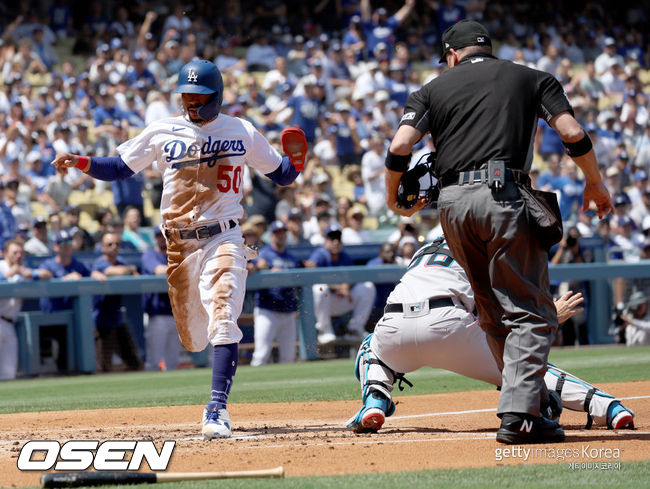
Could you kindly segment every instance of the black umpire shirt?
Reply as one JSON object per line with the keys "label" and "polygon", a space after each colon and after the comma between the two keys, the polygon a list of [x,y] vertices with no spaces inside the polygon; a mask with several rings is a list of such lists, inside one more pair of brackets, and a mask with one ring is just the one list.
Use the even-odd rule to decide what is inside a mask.
{"label": "black umpire shirt", "polygon": [[424,134],[429,131],[433,138],[437,153],[436,174],[441,177],[455,172],[478,169],[490,159],[505,160],[508,168],[528,171],[533,158],[533,144],[538,118],[543,117],[547,122],[554,116],[564,111],[573,112],[562,86],[552,75],[483,53],[465,56],[454,68],[448,70],[409,96],[400,125],[411,125]]}

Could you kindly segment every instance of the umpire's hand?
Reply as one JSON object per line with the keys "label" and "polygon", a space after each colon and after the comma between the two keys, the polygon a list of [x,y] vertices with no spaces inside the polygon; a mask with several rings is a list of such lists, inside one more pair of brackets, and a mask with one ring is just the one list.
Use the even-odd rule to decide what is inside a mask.
{"label": "umpire's hand", "polygon": [[583,194],[583,212],[591,208],[595,211],[599,218],[602,218],[614,210],[610,194],[602,181],[591,183],[588,180],[585,184],[585,188]]}

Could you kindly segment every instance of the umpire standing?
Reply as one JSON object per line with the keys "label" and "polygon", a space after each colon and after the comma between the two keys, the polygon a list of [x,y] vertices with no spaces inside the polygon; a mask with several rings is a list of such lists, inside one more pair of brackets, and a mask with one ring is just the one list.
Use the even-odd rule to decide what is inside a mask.
{"label": "umpire standing", "polygon": [[437,151],[435,170],[441,189],[438,204],[441,223],[451,251],[466,271],[474,291],[481,325],[486,331],[491,349],[504,376],[497,415],[502,419],[496,440],[503,443],[528,443],[562,441],[565,434],[558,424],[543,417],[540,407],[548,405],[549,395],[543,382],[548,354],[557,328],[557,318],[549,288],[547,263],[549,240],[535,227],[537,222],[531,215],[533,207],[524,198],[530,189],[529,171],[533,156],[533,142],[538,118],[542,117],[559,134],[569,154],[585,173],[584,208],[594,201],[599,218],[612,210],[611,200],[598,172],[596,159],[590,139],[573,116],[573,110],[560,84],[552,75],[493,57],[488,30],[476,21],[463,20],[448,28],[442,36],[443,55],[440,61],[447,63],[450,69],[409,96],[399,128],[390,146],[386,159],[387,206],[401,215],[411,215],[425,207],[424,198],[409,209],[396,201],[400,179],[408,166],[412,146],[430,131]]}

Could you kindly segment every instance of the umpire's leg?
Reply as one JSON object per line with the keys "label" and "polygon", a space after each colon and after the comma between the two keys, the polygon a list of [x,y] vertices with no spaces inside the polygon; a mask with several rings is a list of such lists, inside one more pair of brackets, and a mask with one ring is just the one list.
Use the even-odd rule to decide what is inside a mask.
{"label": "umpire's leg", "polygon": [[487,331],[488,341],[498,363],[502,362],[502,389],[498,411],[500,415],[507,412],[524,413],[540,416],[540,402],[547,394],[544,379],[548,354],[557,322],[556,313],[548,285],[547,255],[531,232],[519,193],[515,185],[509,182],[504,191],[494,195],[488,185],[451,186],[442,190],[438,204],[442,223],[450,249],[467,274],[473,287],[482,327]]}

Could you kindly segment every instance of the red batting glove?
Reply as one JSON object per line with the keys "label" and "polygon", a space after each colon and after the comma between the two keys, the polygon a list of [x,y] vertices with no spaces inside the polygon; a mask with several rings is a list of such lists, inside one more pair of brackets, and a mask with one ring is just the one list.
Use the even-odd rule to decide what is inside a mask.
{"label": "red batting glove", "polygon": [[291,127],[283,130],[281,134],[281,139],[283,151],[289,158],[291,162],[298,171],[304,170],[304,165],[308,149],[308,146],[304,132],[299,127]]}

